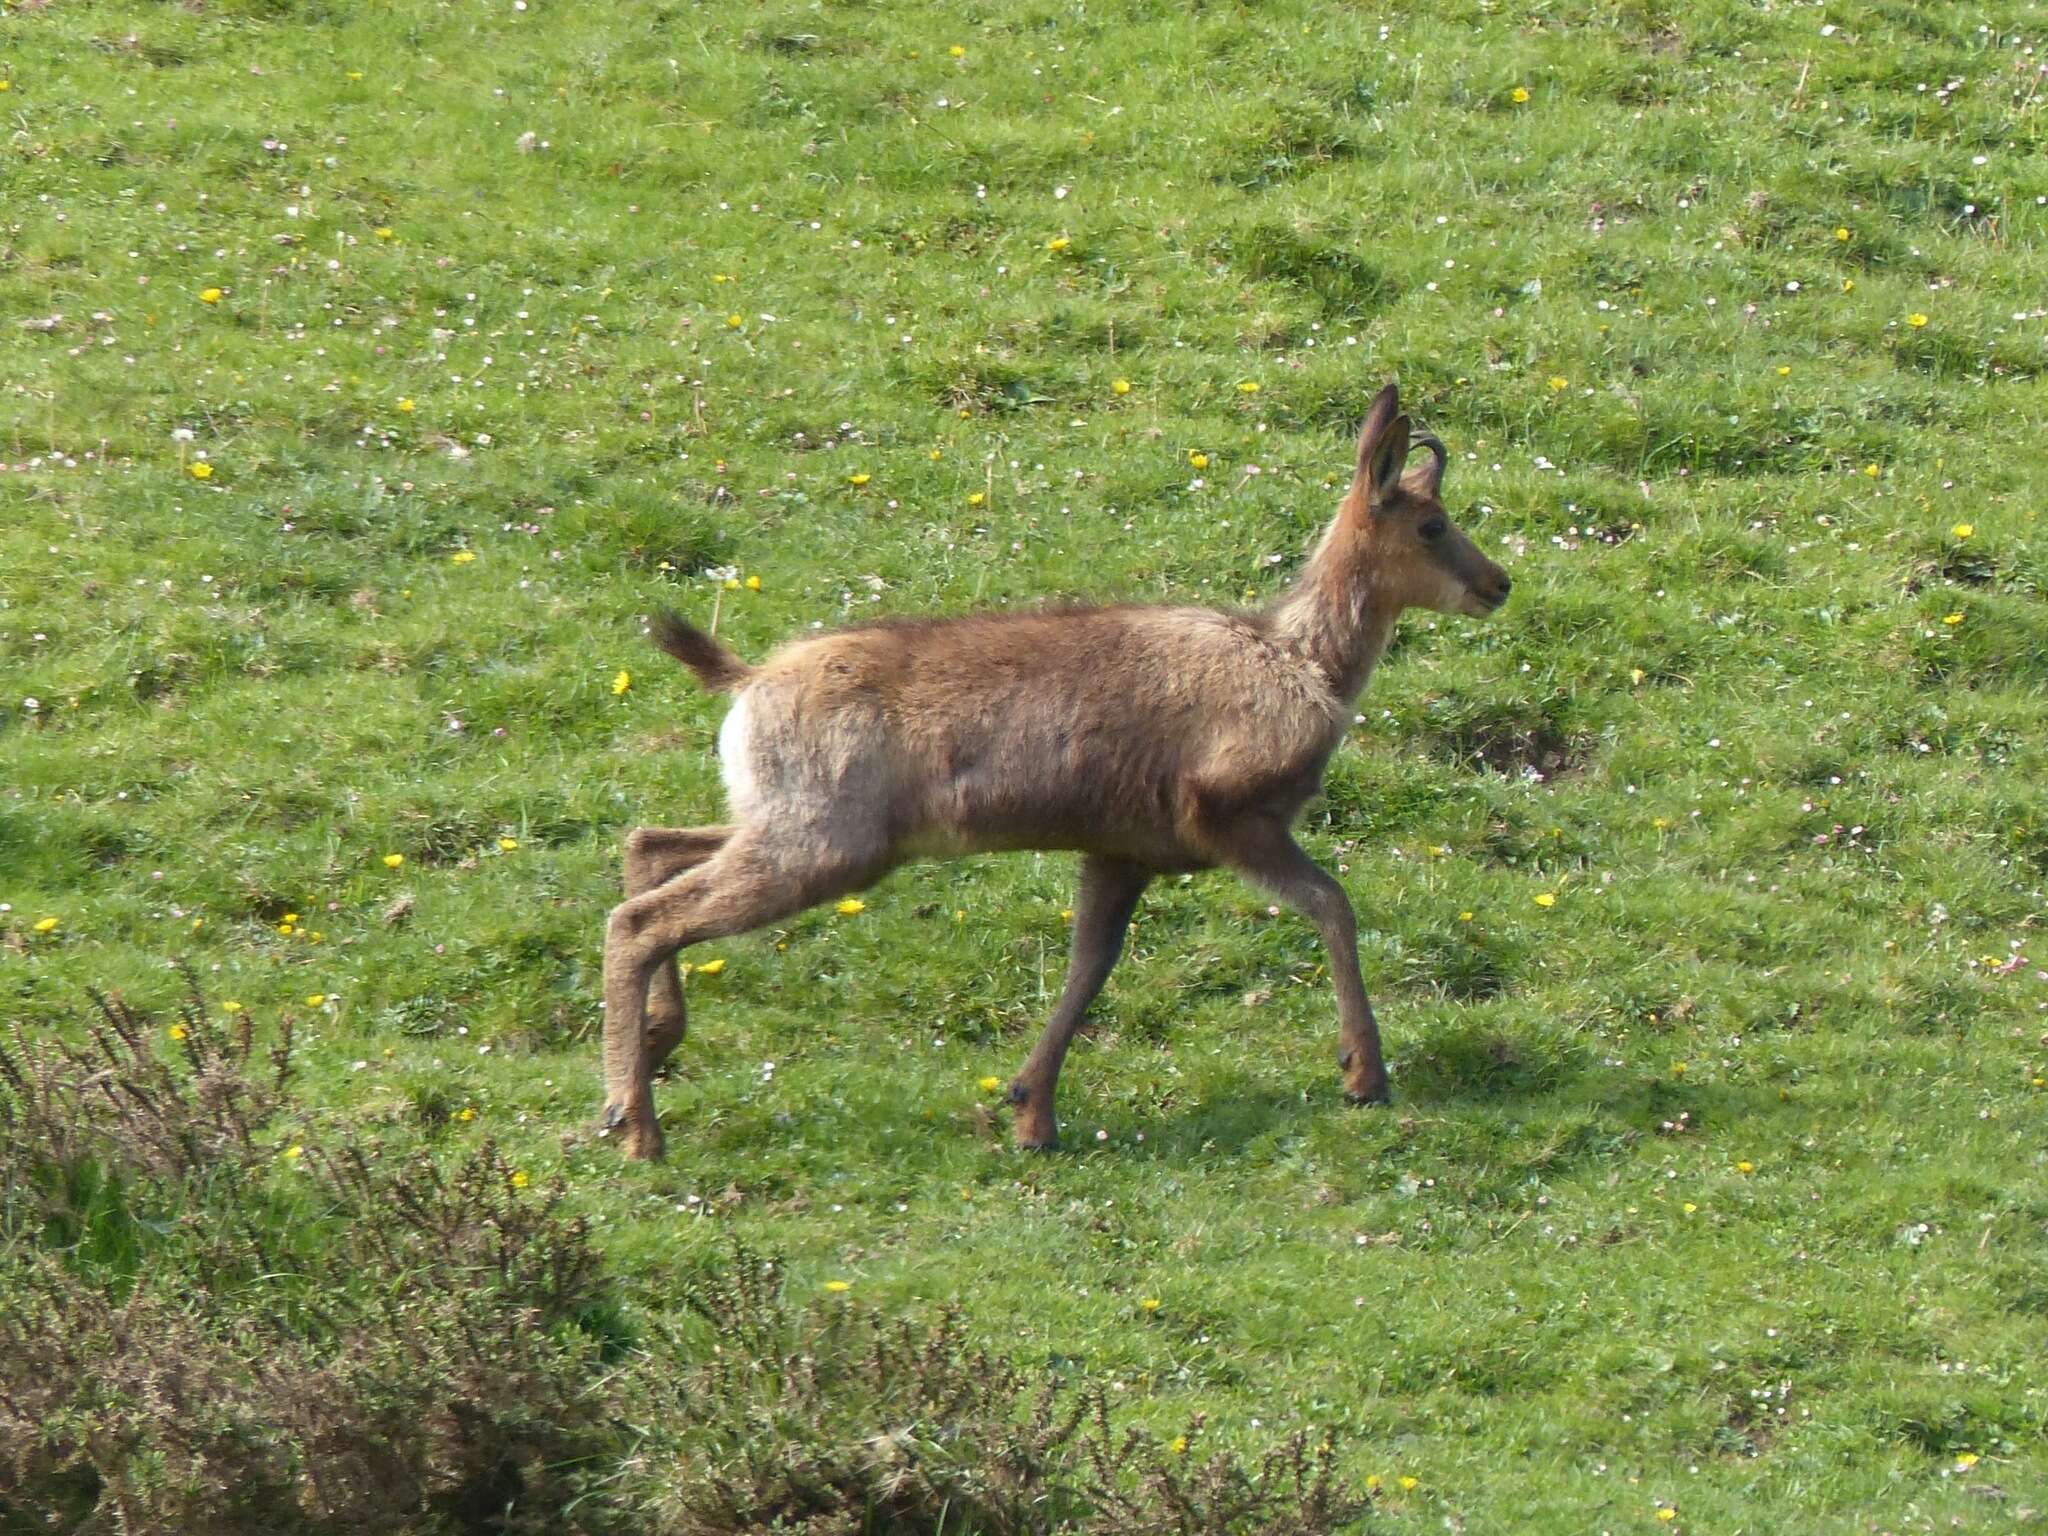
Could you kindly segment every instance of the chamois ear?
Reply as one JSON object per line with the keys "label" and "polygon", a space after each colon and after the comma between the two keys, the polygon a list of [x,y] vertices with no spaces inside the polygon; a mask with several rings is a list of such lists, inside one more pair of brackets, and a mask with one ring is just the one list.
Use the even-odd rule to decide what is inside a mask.
{"label": "chamois ear", "polygon": [[1397,385],[1390,383],[1377,395],[1362,425],[1357,447],[1356,481],[1361,487],[1373,486],[1371,470],[1373,460],[1379,445],[1400,412]]}
{"label": "chamois ear", "polygon": [[1400,412],[1397,385],[1390,383],[1377,396],[1360,431],[1354,492],[1364,506],[1382,502],[1398,482],[1408,454],[1410,435],[1410,419]]}
{"label": "chamois ear", "polygon": [[1406,414],[1399,414],[1374,431],[1383,404],[1394,402],[1393,389],[1390,385],[1375,406],[1361,434],[1358,482],[1364,488],[1368,502],[1375,505],[1383,502],[1400,480],[1409,453],[1411,422]]}

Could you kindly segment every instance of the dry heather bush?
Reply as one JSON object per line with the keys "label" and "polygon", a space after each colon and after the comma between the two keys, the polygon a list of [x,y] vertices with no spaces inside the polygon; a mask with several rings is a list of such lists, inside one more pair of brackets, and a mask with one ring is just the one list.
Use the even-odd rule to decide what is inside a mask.
{"label": "dry heather bush", "polygon": [[[0,1466],[0,1529],[262,1532],[570,1529],[568,1468],[595,1453],[603,1434],[595,1340],[577,1323],[606,1304],[584,1226],[559,1211],[561,1191],[519,1191],[496,1148],[484,1144],[452,1171],[356,1148],[287,1158],[261,1138],[285,1103],[289,1034],[259,1063],[248,1026],[211,1020],[195,991],[169,1031],[107,999],[80,1046],[16,1035],[0,1052]],[[157,1055],[157,1038],[173,1038],[178,1065]]]}
{"label": "dry heather bush", "polygon": [[658,1530],[677,1536],[789,1531],[814,1536],[949,1536],[1025,1536],[1066,1531],[1124,1536],[1202,1536],[1222,1532],[1312,1536],[1347,1528],[1367,1507],[1334,1477],[1332,1444],[1297,1433],[1250,1469],[1229,1453],[1199,1456],[1200,1420],[1169,1444],[1140,1429],[1116,1431],[1101,1387],[1069,1388],[1053,1376],[1034,1381],[1010,1361],[967,1346],[959,1316],[950,1310],[924,1330],[841,1305],[795,1313],[781,1290],[781,1266],[736,1246],[729,1261],[692,1284],[684,1298],[715,1340],[707,1356],[670,1333],[665,1350],[686,1368],[645,1371],[650,1423],[637,1458],[653,1494],[642,1507]]}
{"label": "dry heather bush", "polygon": [[106,998],[77,1045],[15,1032],[0,1045],[0,1536],[29,1531],[375,1536],[379,1533],[635,1532],[635,1536],[706,1536],[777,1531],[823,1536],[1033,1536],[1066,1531],[1124,1536],[1315,1535],[1348,1527],[1366,1508],[1333,1478],[1331,1448],[1295,1436],[1255,1465],[1198,1452],[1199,1423],[1173,1444],[1113,1425],[1102,1390],[1031,1377],[1007,1360],[969,1348],[955,1313],[921,1329],[842,1305],[793,1309],[776,1265],[737,1247],[686,1291],[695,1327],[654,1321],[641,1348],[623,1348],[620,1305],[582,1221],[563,1210],[561,1185],[529,1188],[489,1142],[447,1167],[383,1142],[285,1146],[290,1035],[260,1049],[247,1022],[211,1018],[195,989],[168,1028]]}
{"label": "dry heather bush", "polygon": [[284,1105],[290,1077],[292,1038],[288,1019],[271,1047],[259,1058],[252,1020],[243,1012],[223,1026],[209,1017],[194,975],[186,973],[188,992],[167,1032],[184,1066],[165,1060],[154,1043],[154,1023],[116,998],[94,995],[98,1016],[87,1021],[83,1046],[55,1038],[30,1039],[17,1027],[10,1043],[0,1043],[0,1146],[36,1165],[71,1166],[112,1156],[130,1171],[178,1180],[198,1179],[218,1171],[241,1172],[264,1155],[255,1138]]}

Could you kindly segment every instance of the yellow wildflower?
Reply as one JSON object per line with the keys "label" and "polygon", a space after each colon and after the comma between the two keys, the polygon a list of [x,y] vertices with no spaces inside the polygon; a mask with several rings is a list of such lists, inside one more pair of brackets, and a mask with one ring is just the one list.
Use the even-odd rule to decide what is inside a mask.
{"label": "yellow wildflower", "polygon": [[457,564],[473,563],[478,557],[473,550],[462,549],[454,552],[451,556],[451,562]]}
{"label": "yellow wildflower", "polygon": [[401,868],[405,861],[405,855],[394,852],[384,855],[382,861],[386,868],[395,870]]}
{"label": "yellow wildflower", "polygon": [[1048,240],[1046,247],[1048,251],[1057,253],[1066,250],[1071,243],[1067,236],[1057,236]]}
{"label": "yellow wildflower", "polygon": [[1169,1444],[1170,1451],[1176,1455],[1185,1455],[1188,1445],[1188,1438],[1184,1435],[1177,1435]]}
{"label": "yellow wildflower", "polygon": [[865,472],[852,474],[848,478],[850,484],[856,487],[864,486],[870,482],[871,476]]}
{"label": "yellow wildflower", "polygon": [[1518,86],[1511,91],[1511,99],[1517,104],[1526,104],[1530,99],[1530,93],[1526,87]]}
{"label": "yellow wildflower", "polygon": [[847,1292],[850,1288],[850,1283],[842,1280],[832,1280],[824,1282],[823,1289],[828,1292],[836,1294]]}
{"label": "yellow wildflower", "polygon": [[1261,386],[1256,380],[1246,380],[1239,383],[1237,387],[1240,392],[1247,395],[1259,393]]}
{"label": "yellow wildflower", "polygon": [[1880,477],[1881,473],[1880,467],[1877,464],[1873,463],[1865,466],[1863,472],[1866,477],[1876,479]]}
{"label": "yellow wildflower", "polygon": [[744,325],[743,316],[737,313],[728,314],[727,321],[727,327],[736,329]]}
{"label": "yellow wildflower", "polygon": [[498,846],[501,851],[508,852],[516,850],[519,846],[518,839],[508,836],[503,836],[498,839]]}
{"label": "yellow wildflower", "polygon": [[1192,451],[1188,456],[1190,465],[1198,471],[1206,469],[1210,462],[1208,456],[1200,451]]}
{"label": "yellow wildflower", "polygon": [[1127,379],[1120,378],[1113,381],[1111,387],[1113,394],[1120,396],[1126,395],[1130,392],[1131,384]]}
{"label": "yellow wildflower", "polygon": [[1378,1491],[1382,1485],[1382,1479],[1377,1474],[1369,1474],[1365,1480],[1365,1487],[1369,1494]]}
{"label": "yellow wildflower", "polygon": [[969,494],[967,498],[967,504],[971,507],[981,506],[985,500],[985,493],[977,491]]}
{"label": "yellow wildflower", "polygon": [[1419,1479],[1411,1475],[1405,1475],[1398,1479],[1399,1485],[1403,1491],[1412,1491],[1419,1485]]}
{"label": "yellow wildflower", "polygon": [[1553,375],[1548,378],[1547,383],[1549,388],[1554,392],[1561,392],[1569,386],[1569,381],[1566,377],[1559,375]]}
{"label": "yellow wildflower", "polygon": [[284,1149],[281,1155],[286,1161],[296,1161],[303,1155],[303,1145],[295,1144]]}
{"label": "yellow wildflower", "polygon": [[201,290],[199,297],[201,302],[211,305],[219,303],[223,295],[223,290],[218,287],[208,287]]}
{"label": "yellow wildflower", "polygon": [[1697,1213],[1698,1207],[1696,1203],[1688,1201],[1683,1203],[1682,1209],[1684,1214],[1689,1215]]}
{"label": "yellow wildflower", "polygon": [[1655,1512],[1655,1518],[1664,1522],[1675,1521],[1677,1512],[1673,1506],[1659,1506]]}
{"label": "yellow wildflower", "polygon": [[1776,369],[1777,373],[1779,377],[1789,376],[1792,371],[1791,366],[1781,365]]}
{"label": "yellow wildflower", "polygon": [[393,230],[389,227],[379,226],[373,232],[376,239],[383,241],[388,241],[395,238]]}
{"label": "yellow wildflower", "polygon": [[999,1090],[1002,1085],[999,1077],[992,1075],[987,1075],[979,1079],[977,1085],[982,1092],[993,1093]]}
{"label": "yellow wildflower", "polygon": [[612,680],[611,691],[616,695],[621,695],[628,691],[632,685],[632,678],[630,672],[625,669],[621,669]]}
{"label": "yellow wildflower", "polygon": [[314,993],[306,996],[304,1000],[307,1007],[317,1009],[323,1007],[327,1000],[327,995],[323,993]]}
{"label": "yellow wildflower", "polygon": [[212,477],[213,471],[211,464],[204,461],[196,461],[189,466],[189,472],[193,478],[204,481]]}
{"label": "yellow wildflower", "polygon": [[1148,1297],[1141,1300],[1140,1305],[1141,1309],[1149,1313],[1158,1311],[1161,1305],[1160,1299],[1154,1297]]}
{"label": "yellow wildflower", "polygon": [[1534,900],[1539,907],[1547,909],[1554,907],[1557,900],[1556,893],[1544,892],[1536,895]]}
{"label": "yellow wildflower", "polygon": [[960,58],[965,56],[966,51],[963,45],[954,44],[948,50],[950,56],[954,58]]}
{"label": "yellow wildflower", "polygon": [[473,1122],[478,1112],[473,1106],[465,1106],[456,1113],[455,1118],[459,1121],[465,1123]]}
{"label": "yellow wildflower", "polygon": [[864,901],[854,897],[849,897],[842,900],[837,904],[836,911],[843,916],[856,916],[866,910]]}
{"label": "yellow wildflower", "polygon": [[1736,1168],[1739,1174],[1747,1175],[1753,1173],[1755,1169],[1754,1163],[1748,1160],[1737,1161]]}
{"label": "yellow wildflower", "polygon": [[720,974],[728,963],[723,957],[699,963],[696,967],[698,973],[709,976],[714,976]]}
{"label": "yellow wildflower", "polygon": [[762,588],[761,578],[757,575],[749,575],[744,582],[747,590],[755,592],[759,592]]}
{"label": "yellow wildflower", "polygon": [[1964,621],[1964,614],[1955,612],[1944,616],[1942,622],[1945,626],[1954,627],[1961,625]]}
{"label": "yellow wildflower", "polygon": [[1906,322],[1908,326],[1916,329],[1923,328],[1928,324],[1928,316],[1923,313],[1916,312],[1909,315]]}
{"label": "yellow wildflower", "polygon": [[54,931],[59,925],[60,920],[55,917],[46,917],[37,921],[33,926],[36,933],[45,935]]}
{"label": "yellow wildflower", "polygon": [[1459,921],[1468,923],[1474,920],[1474,913],[1469,910],[1459,912],[1458,917]]}
{"label": "yellow wildflower", "polygon": [[182,1041],[187,1038],[188,1031],[185,1025],[181,1023],[175,1023],[170,1026],[167,1032],[172,1041]]}
{"label": "yellow wildflower", "polygon": [[508,1181],[511,1187],[515,1189],[526,1189],[531,1182],[529,1173],[522,1169],[513,1171],[510,1175]]}
{"label": "yellow wildflower", "polygon": [[1960,541],[1969,539],[1974,534],[1974,525],[1967,522],[1959,522],[1952,527],[1950,531],[1953,537]]}
{"label": "yellow wildflower", "polygon": [[222,1008],[225,1013],[232,1015],[243,1011],[244,1006],[241,1002],[231,1000],[223,1003]]}
{"label": "yellow wildflower", "polygon": [[415,409],[415,402],[410,398],[402,398],[397,402],[396,409],[402,413],[412,413]]}

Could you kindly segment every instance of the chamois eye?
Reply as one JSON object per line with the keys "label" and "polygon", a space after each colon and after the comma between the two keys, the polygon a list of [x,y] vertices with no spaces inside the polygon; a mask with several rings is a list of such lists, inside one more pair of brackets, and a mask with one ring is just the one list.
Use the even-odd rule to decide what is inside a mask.
{"label": "chamois eye", "polygon": [[1448,525],[1445,519],[1438,517],[1433,517],[1421,524],[1419,530],[1420,535],[1424,540],[1433,541],[1440,539],[1446,533]]}

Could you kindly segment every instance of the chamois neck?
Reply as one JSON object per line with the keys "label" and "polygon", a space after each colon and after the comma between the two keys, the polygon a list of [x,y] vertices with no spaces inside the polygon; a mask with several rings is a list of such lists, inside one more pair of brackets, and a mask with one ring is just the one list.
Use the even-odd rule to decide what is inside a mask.
{"label": "chamois neck", "polygon": [[1357,547],[1357,535],[1340,516],[1314,551],[1292,588],[1270,610],[1274,638],[1319,667],[1340,699],[1351,701],[1362,692],[1391,634],[1396,612],[1378,596],[1370,557]]}

